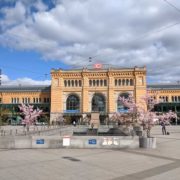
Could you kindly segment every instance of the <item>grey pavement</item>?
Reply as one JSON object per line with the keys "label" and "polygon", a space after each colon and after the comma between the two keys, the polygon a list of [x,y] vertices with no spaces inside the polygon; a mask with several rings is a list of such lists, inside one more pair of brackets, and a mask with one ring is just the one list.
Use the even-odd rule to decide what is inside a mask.
{"label": "grey pavement", "polygon": [[152,134],[157,137],[157,149],[152,150],[142,149],[118,149],[114,150],[108,149],[32,149],[10,150],[0,150],[0,180],[76,180],[143,180],[141,179],[150,180],[180,180],[180,127],[172,126],[166,127],[171,134],[165,136],[161,135],[161,128],[158,126],[153,129]]}
{"label": "grey pavement", "polygon": [[2,138],[4,136],[20,136],[43,135],[63,135],[64,133],[67,134],[67,133],[71,135],[73,132],[73,127],[72,125],[68,126],[46,126],[42,125],[44,126],[30,126],[29,128],[29,132],[27,132],[27,129],[25,127],[21,126],[0,126],[0,138]]}

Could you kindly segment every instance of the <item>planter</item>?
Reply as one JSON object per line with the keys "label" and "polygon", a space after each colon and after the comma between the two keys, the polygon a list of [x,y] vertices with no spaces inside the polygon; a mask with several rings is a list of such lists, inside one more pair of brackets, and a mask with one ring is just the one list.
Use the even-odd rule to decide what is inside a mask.
{"label": "planter", "polygon": [[155,149],[156,147],[156,138],[154,137],[145,137],[141,136],[140,138],[139,136],[139,147],[142,148]]}

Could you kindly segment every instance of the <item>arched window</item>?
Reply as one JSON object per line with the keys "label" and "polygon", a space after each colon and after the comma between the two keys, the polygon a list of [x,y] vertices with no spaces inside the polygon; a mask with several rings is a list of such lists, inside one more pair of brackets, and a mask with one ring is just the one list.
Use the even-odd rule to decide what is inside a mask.
{"label": "arched window", "polygon": [[178,96],[178,102],[180,102],[180,96]]}
{"label": "arched window", "polygon": [[75,85],[77,88],[78,84],[77,80],[75,80],[75,81]]}
{"label": "arched window", "polygon": [[117,79],[115,79],[115,86],[117,86]]}
{"label": "arched window", "polygon": [[101,78],[100,82],[100,85],[103,86],[103,80]]}
{"label": "arched window", "polygon": [[65,79],[64,84],[65,88],[67,85],[67,81]]}
{"label": "arched window", "polygon": [[97,82],[97,86],[99,86],[99,80],[97,80],[96,84]]}
{"label": "arched window", "polygon": [[175,102],[177,102],[177,96],[175,96]]}
{"label": "arched window", "polygon": [[81,80],[79,80],[79,81],[79,85],[81,88],[82,84]]}
{"label": "arched window", "polygon": [[92,86],[92,80],[89,80],[89,86]]}
{"label": "arched window", "polygon": [[[128,112],[128,108],[124,106],[120,100],[119,99],[118,97],[117,104],[117,111],[120,112]],[[129,94],[130,93],[122,93],[121,92],[120,97],[128,98]]]}
{"label": "arched window", "polygon": [[105,101],[105,97],[101,94],[97,93],[96,95],[95,93],[92,99],[92,111],[97,112],[105,112],[105,108],[106,106]]}
{"label": "arched window", "polygon": [[70,88],[70,80],[68,80],[68,85]]}
{"label": "arched window", "polygon": [[104,80],[104,86],[107,86],[107,80]]}
{"label": "arched window", "polygon": [[93,80],[93,86],[95,86],[96,82],[95,84],[95,80]]}
{"label": "arched window", "polygon": [[122,80],[122,84],[124,87],[125,83],[125,79]]}
{"label": "arched window", "polygon": [[166,102],[168,102],[168,96],[166,96]]}
{"label": "arched window", "polygon": [[133,79],[130,79],[130,86],[133,86]]}
{"label": "arched window", "polygon": [[126,79],[126,86],[130,85],[129,84],[129,79]]}
{"label": "arched window", "polygon": [[74,87],[74,80],[72,80],[71,83],[72,87]]}
{"label": "arched window", "polygon": [[78,110],[79,112],[80,108],[80,101],[78,96],[74,95],[70,95],[67,99],[66,104],[66,110]]}

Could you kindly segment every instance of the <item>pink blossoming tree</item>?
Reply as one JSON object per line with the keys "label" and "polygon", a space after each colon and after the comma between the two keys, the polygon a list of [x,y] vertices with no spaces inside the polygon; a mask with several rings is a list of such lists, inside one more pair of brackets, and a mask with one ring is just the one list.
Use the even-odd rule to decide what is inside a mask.
{"label": "pink blossoming tree", "polygon": [[23,115],[24,115],[24,119],[22,121],[23,124],[26,125],[27,129],[28,132],[29,130],[29,126],[35,124],[35,123],[37,119],[37,116],[38,118],[41,114],[42,112],[43,111],[37,108],[38,109],[34,109],[34,106],[30,105],[20,104],[22,105],[19,105],[20,112],[21,110]]}
{"label": "pink blossoming tree", "polygon": [[[177,118],[177,114],[171,111],[158,115],[156,111],[155,113],[153,110],[155,105],[158,104],[158,103],[155,98],[151,97],[147,92],[146,96],[142,97],[140,102],[137,104],[134,99],[132,95],[128,95],[130,96],[127,98],[123,97],[119,97],[119,101],[121,102],[123,106],[128,108],[128,113],[126,113],[127,118],[122,119],[124,113],[115,113],[112,117],[113,120],[116,121],[129,122],[133,123],[136,122],[143,126],[143,130],[147,132],[146,133],[147,137],[150,137],[150,131],[158,119],[161,123],[162,122],[168,123],[172,118]],[[129,121],[130,117],[132,119]]]}

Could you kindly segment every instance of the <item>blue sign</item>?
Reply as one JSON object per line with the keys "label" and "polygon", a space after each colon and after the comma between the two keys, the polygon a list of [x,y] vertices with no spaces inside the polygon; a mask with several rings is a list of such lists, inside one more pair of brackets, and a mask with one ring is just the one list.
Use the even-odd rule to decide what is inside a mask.
{"label": "blue sign", "polygon": [[38,139],[37,141],[36,139],[36,144],[44,144],[44,139]]}
{"label": "blue sign", "polygon": [[79,113],[81,111],[79,110],[64,110],[64,113]]}
{"label": "blue sign", "polygon": [[97,143],[96,139],[89,139],[89,144],[97,144]]}
{"label": "blue sign", "polygon": [[118,109],[118,112],[124,113],[128,113],[129,112],[128,109]]}

